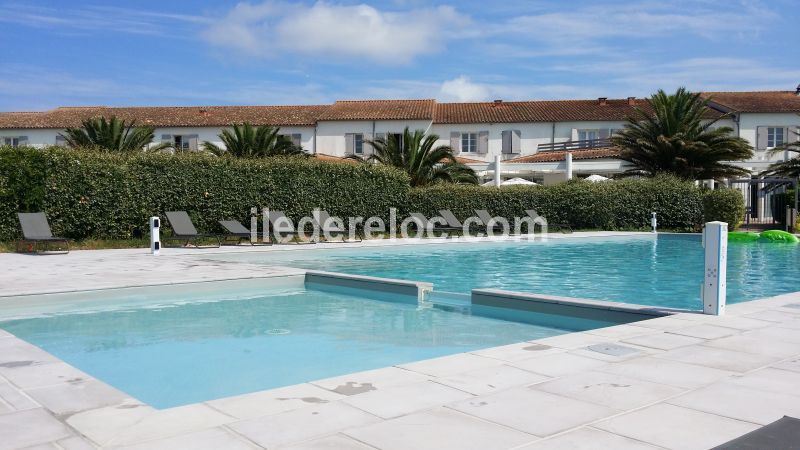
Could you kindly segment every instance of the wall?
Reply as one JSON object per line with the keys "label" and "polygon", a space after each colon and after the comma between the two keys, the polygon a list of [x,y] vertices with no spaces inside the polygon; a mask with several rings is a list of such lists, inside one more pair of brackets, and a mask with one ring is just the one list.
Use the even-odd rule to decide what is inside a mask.
{"label": "wall", "polygon": [[431,122],[423,120],[402,121],[398,120],[391,121],[320,121],[317,126],[317,153],[338,156],[345,156],[346,152],[346,147],[345,134],[352,133],[360,133],[365,135],[363,139],[368,140],[374,138],[373,133],[402,133],[407,125],[411,131],[418,129],[425,130],[429,129]]}
{"label": "wall", "polygon": [[[740,137],[747,139],[755,149],[757,145],[756,139],[757,127],[762,126],[784,126],[782,127],[800,126],[800,115],[793,113],[742,113],[739,120],[740,132]],[[782,152],[771,157],[766,154],[768,152],[756,150],[755,161],[779,161],[784,159],[786,155]]]}

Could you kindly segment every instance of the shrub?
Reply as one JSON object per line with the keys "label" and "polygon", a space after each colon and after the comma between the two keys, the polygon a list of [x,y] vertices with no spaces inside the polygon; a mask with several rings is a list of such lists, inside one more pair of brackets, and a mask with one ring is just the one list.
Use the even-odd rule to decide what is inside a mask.
{"label": "shrub", "polygon": [[[428,215],[435,215],[439,209],[450,209],[460,218],[470,217],[475,209],[488,209],[492,214],[509,218],[524,217],[526,209],[534,209],[551,223],[569,223],[572,227],[582,229],[633,230],[645,230],[650,228],[651,212],[657,212],[660,228],[681,231],[695,231],[705,220],[715,220],[737,218],[743,214],[743,206],[741,201],[737,204],[729,191],[709,194],[692,184],[672,177],[650,178],[616,180],[612,182],[594,183],[576,180],[551,186],[510,186],[497,189],[477,186],[440,185],[411,190],[409,209]],[[726,205],[714,209],[718,200]]]}
{"label": "shrub", "polygon": [[295,220],[307,215],[316,207],[327,209],[333,215],[379,216],[388,221],[389,207],[407,203],[409,184],[407,176],[393,168],[361,164],[343,164],[302,158],[235,159],[199,154],[106,154],[57,148],[0,148],[0,241],[18,238],[19,232],[15,212],[45,210],[55,233],[76,239],[95,238],[115,239],[146,235],[148,217],[170,210],[187,210],[201,231],[219,231],[217,220],[235,218],[248,225],[250,207],[279,209]]}
{"label": "shrub", "polygon": [[739,190],[722,188],[724,189],[710,190],[704,191],[703,197],[704,215],[705,221],[720,221],[728,223],[730,229],[736,228],[742,223],[744,216],[744,199],[743,195]]}

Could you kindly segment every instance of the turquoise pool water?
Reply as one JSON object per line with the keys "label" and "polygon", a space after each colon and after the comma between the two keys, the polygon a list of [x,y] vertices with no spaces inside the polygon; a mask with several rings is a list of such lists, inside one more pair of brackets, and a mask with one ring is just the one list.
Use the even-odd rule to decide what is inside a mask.
{"label": "turquoise pool water", "polygon": [[[219,256],[224,259],[264,264],[273,264],[328,271],[433,282],[435,290],[467,293],[474,288],[492,288],[688,309],[701,309],[700,294],[703,272],[703,252],[700,235],[678,235],[660,234],[657,238],[650,235],[631,237],[558,239],[541,242],[456,243],[303,251],[263,252]],[[800,290],[800,245],[730,243],[728,258],[728,302],[735,303]]]}
{"label": "turquoise pool water", "polygon": [[[169,294],[160,299],[157,290],[127,290],[128,307],[116,300],[114,291],[91,293],[91,308],[69,312],[69,307],[61,307],[58,314],[0,322],[0,327],[44,349],[74,366],[155,407],[164,408],[310,381],[375,368],[550,336],[597,326],[575,319],[567,329],[506,321],[429,307],[383,301],[300,288],[285,288],[277,290],[227,287],[218,294],[201,291]],[[69,301],[81,302],[81,294],[72,294]],[[59,303],[58,298],[50,298],[42,305]],[[100,307],[112,307],[119,303],[113,310],[96,310]]]}

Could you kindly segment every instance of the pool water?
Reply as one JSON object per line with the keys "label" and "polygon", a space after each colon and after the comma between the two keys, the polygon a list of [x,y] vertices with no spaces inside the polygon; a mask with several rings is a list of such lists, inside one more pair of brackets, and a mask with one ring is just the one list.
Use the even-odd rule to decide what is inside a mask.
{"label": "pool water", "polygon": [[[259,289],[248,288],[240,292],[228,287],[216,302],[214,294],[206,293],[202,302],[196,291],[170,295],[160,300],[152,288],[131,289],[129,297],[148,304],[97,310],[98,305],[114,306],[115,292],[86,294],[91,300],[92,310],[69,311],[63,308],[56,314],[0,322],[0,327],[42,348],[83,371],[157,408],[165,408],[299,383],[424,359],[551,336],[591,327],[577,318],[570,328],[540,326],[494,319],[461,312],[297,288]],[[57,298],[42,303],[57,304]]]}
{"label": "pool water", "polygon": [[[435,290],[466,293],[475,288],[492,288],[563,296],[615,301],[672,308],[701,309],[700,289],[703,279],[704,256],[699,235],[660,234],[656,237],[651,235],[598,238],[553,239],[546,241],[523,241],[476,243],[455,243],[250,253],[218,256],[223,259],[382,277],[432,282]],[[730,243],[728,255],[728,303],[735,303],[800,290],[800,246],[780,244]]]}

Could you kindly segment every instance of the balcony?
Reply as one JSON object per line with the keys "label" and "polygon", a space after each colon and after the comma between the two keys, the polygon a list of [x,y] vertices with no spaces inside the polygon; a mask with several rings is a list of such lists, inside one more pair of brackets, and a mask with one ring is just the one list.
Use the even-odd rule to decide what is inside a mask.
{"label": "balcony", "polygon": [[610,140],[607,138],[600,138],[602,139],[582,140],[541,144],[538,145],[538,152],[564,151],[568,151],[607,147],[611,146]]}

